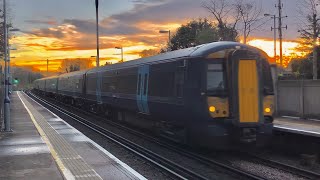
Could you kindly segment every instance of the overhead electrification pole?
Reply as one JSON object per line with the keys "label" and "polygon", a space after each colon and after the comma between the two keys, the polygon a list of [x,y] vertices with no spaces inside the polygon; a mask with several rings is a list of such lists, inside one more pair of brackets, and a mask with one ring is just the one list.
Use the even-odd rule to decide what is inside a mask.
{"label": "overhead electrification pole", "polygon": [[4,119],[5,131],[9,132],[10,130],[11,132],[10,119],[10,107],[9,90],[9,85],[8,76],[9,71],[8,52],[8,32],[6,14],[6,0],[3,0],[3,14],[4,22],[3,20],[4,32],[4,52],[5,70],[5,89],[4,108]]}
{"label": "overhead electrification pole", "polygon": [[280,63],[281,67],[283,64],[282,49],[282,5],[281,0],[278,0],[278,4],[279,20],[279,28],[278,26],[279,33],[280,49]]}
{"label": "overhead electrification pole", "polygon": [[98,14],[99,0],[95,0],[96,14],[96,33],[97,49],[96,64],[97,67],[99,67],[99,29]]}
{"label": "overhead electrification pole", "polygon": [[274,24],[272,28],[271,26],[271,32],[273,29],[274,33],[274,56],[275,62],[277,62],[276,59],[276,54],[277,56],[276,49],[276,35],[277,33],[276,32],[278,28],[276,28],[276,17],[277,19],[276,15],[266,14],[263,15],[267,17],[270,16],[272,16],[270,17],[274,20]]}
{"label": "overhead electrification pole", "polygon": [[275,63],[276,61],[276,54],[277,56],[276,49],[276,33],[277,35],[276,30],[276,15],[273,15],[274,25],[273,29],[271,28],[274,32],[274,53]]}
{"label": "overhead electrification pole", "polygon": [[312,24],[313,30],[313,80],[317,80],[318,77],[316,76],[318,75],[317,68],[317,61],[318,57],[317,48],[317,42],[318,36],[317,31],[318,31],[317,27],[318,28],[317,24],[318,20],[317,18],[317,14],[314,13],[312,17],[312,21],[313,25]]}

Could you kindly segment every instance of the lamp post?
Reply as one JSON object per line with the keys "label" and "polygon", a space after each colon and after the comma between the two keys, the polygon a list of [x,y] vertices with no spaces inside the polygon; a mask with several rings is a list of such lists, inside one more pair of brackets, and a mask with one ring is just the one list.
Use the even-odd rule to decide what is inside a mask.
{"label": "lamp post", "polygon": [[124,62],[123,55],[123,47],[115,47],[115,49],[121,49],[121,62]]}
{"label": "lamp post", "polygon": [[171,34],[170,30],[159,30],[159,33],[168,33],[168,39],[169,37],[168,42],[169,43],[170,43],[171,35]]}
{"label": "lamp post", "polygon": [[271,27],[271,32],[273,29],[274,33],[274,57],[276,62],[276,28],[277,30],[276,25],[276,15],[266,14],[263,15],[266,17],[271,17],[274,21],[274,25],[275,26]]}
{"label": "lamp post", "polygon": [[8,57],[10,60],[9,60],[8,69],[8,75],[9,89],[8,94],[10,95],[12,91],[12,74],[10,66],[10,61],[12,59],[17,58],[15,56],[11,57],[10,55],[10,51],[13,50],[18,50],[14,48],[10,48],[8,53]]}
{"label": "lamp post", "polygon": [[[7,42],[8,40],[7,44],[8,48],[7,47],[8,53],[8,57],[7,55],[8,61],[7,59],[8,63],[8,79],[9,85],[8,89],[9,87],[8,94],[10,95],[12,91],[12,80],[11,71],[10,62],[12,58],[16,58],[15,57],[11,57],[10,55],[10,51],[13,50],[18,50],[15,48],[10,48],[9,38],[7,38]],[[9,27],[7,24],[7,34],[10,30],[10,32],[16,32],[21,30],[17,28],[15,28],[9,29]],[[7,35],[8,37],[8,34]]]}
{"label": "lamp post", "polygon": [[96,62],[96,66],[99,67],[99,29],[98,14],[99,0],[95,0],[96,14],[96,40],[97,46],[96,50],[97,48]]}

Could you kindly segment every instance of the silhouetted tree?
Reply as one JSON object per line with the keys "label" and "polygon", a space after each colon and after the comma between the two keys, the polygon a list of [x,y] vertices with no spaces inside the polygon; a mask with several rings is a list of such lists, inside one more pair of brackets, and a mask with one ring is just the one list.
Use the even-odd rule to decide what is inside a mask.
{"label": "silhouetted tree", "polygon": [[[292,71],[293,73],[297,74],[298,77],[308,79],[312,79],[313,75],[313,52],[310,52],[306,57],[298,59],[292,60],[291,65]],[[317,59],[317,64],[319,68],[320,65],[320,58],[319,56],[315,59]],[[318,46],[317,48],[317,52],[316,54],[320,55],[320,49]],[[320,69],[318,68],[317,72],[318,78],[320,75]]]}
{"label": "silhouetted tree", "polygon": [[[299,9],[301,16],[302,14],[303,19],[300,19],[301,24],[300,25],[299,31],[304,43],[303,46],[308,47],[310,47],[310,51],[312,48],[313,54],[313,67],[312,71],[314,72],[318,72],[320,70],[317,66],[318,62],[317,58],[318,58],[317,44],[317,40],[320,34],[320,20],[317,6],[320,2],[319,0],[301,0],[303,1],[299,1]],[[314,79],[317,79],[317,73],[314,73]]]}
{"label": "silhouetted tree", "polygon": [[146,49],[148,50],[144,50],[139,53],[139,56],[142,57],[140,58],[153,56],[159,54],[159,50],[151,49]]}
{"label": "silhouetted tree", "polygon": [[80,68],[79,64],[75,64],[73,65],[71,64],[69,68],[69,72],[79,71],[80,69]]}
{"label": "silhouetted tree", "polygon": [[12,67],[11,70],[12,75],[12,79],[13,79],[17,78],[19,81],[19,83],[13,86],[13,90],[29,89],[32,88],[32,84],[34,80],[42,78],[44,76],[40,73],[31,71],[31,70],[24,68]]}
{"label": "silhouetted tree", "polygon": [[200,19],[196,20],[193,20],[186,24],[179,27],[176,33],[172,37],[168,45],[168,48],[160,50],[163,52],[164,51],[181,49],[195,46],[206,43],[217,41],[220,39],[219,36],[217,29],[208,19]]}
{"label": "silhouetted tree", "polygon": [[205,1],[202,5],[207,11],[213,15],[214,21],[215,22],[217,22],[217,29],[219,36],[220,40],[225,41],[237,41],[238,33],[236,29],[236,27],[240,19],[240,13],[234,6],[235,3],[229,0],[207,0],[209,1]]}
{"label": "silhouetted tree", "polygon": [[106,61],[104,66],[111,65],[113,63],[111,62]]}
{"label": "silhouetted tree", "polygon": [[236,0],[235,6],[236,12],[237,10],[236,14],[239,14],[239,21],[238,25],[242,32],[243,36],[243,43],[246,44],[247,42],[247,38],[249,37],[250,33],[254,31],[259,29],[265,22],[260,22],[263,18],[262,13],[262,7],[257,5],[255,1],[241,0]]}
{"label": "silhouetted tree", "polygon": [[[79,58],[77,59],[68,59],[58,60],[62,62],[61,63],[60,66],[58,70],[61,73],[65,73],[72,72],[69,70],[75,71],[88,69],[93,67],[92,63],[93,61],[89,59],[85,58]],[[72,64],[72,69],[70,69]]]}

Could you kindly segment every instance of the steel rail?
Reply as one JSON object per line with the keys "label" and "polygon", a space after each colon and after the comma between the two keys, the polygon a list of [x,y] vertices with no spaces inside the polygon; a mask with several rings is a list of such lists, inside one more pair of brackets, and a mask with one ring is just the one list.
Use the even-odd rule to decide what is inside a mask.
{"label": "steel rail", "polygon": [[126,149],[130,151],[148,161],[155,165],[171,174],[177,178],[182,179],[209,179],[205,177],[179,165],[166,158],[163,157],[137,144],[118,135],[89,121],[73,113],[67,111],[49,102],[38,97],[31,93],[26,94],[31,98],[35,100],[34,98],[59,112],[60,113],[65,115],[83,125],[97,133]]}
{"label": "steel rail", "polygon": [[[195,160],[204,164],[211,167],[216,168],[217,166],[231,172],[235,174],[243,177],[247,179],[263,180],[268,179],[249,172],[247,172],[239,168],[234,167],[230,165],[227,165],[219,161],[211,159],[208,158],[195,153],[191,152],[168,143],[163,142],[156,139],[148,135],[122,125],[118,123],[116,123],[112,121],[107,121],[107,123],[108,123],[119,128],[124,129],[128,132],[135,135],[140,137],[157,144],[167,149],[171,150],[187,157],[193,160]],[[79,112],[79,109],[68,105],[66,105],[66,106],[77,109]],[[103,119],[99,116],[95,115],[95,118],[99,118]],[[87,113],[89,112],[82,111],[80,112]],[[55,105],[53,105],[57,107],[59,106]],[[63,109],[61,108],[59,107],[59,109]],[[56,102],[59,103],[61,102]]]}
{"label": "steel rail", "polygon": [[277,161],[262,157],[261,156],[245,152],[241,153],[243,154],[259,161],[263,164],[267,165],[274,168],[280,169],[287,172],[303,177],[309,179],[320,179],[320,174],[315,172],[300,168],[290,165],[282,163],[278,161]]}

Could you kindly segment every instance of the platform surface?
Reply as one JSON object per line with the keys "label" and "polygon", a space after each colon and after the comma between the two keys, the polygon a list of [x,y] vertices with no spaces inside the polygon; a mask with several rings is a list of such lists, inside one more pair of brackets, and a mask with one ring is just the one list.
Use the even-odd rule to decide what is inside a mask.
{"label": "platform surface", "polygon": [[274,123],[274,129],[278,131],[282,131],[294,133],[301,134],[305,135],[310,136],[320,137],[320,120],[312,119],[303,119],[296,117],[291,117],[283,116],[285,117],[281,117],[275,118]]}
{"label": "platform surface", "polygon": [[0,179],[36,179],[41,180],[45,179],[49,180],[55,180],[64,179],[58,168],[52,156],[48,147],[39,134],[30,117],[27,111],[21,102],[19,98],[15,92],[11,97],[11,124],[12,132],[0,132]]}
{"label": "platform surface", "polygon": [[31,99],[22,92],[14,92],[11,97],[12,101],[11,107],[12,125],[13,132],[9,133],[1,132],[0,137],[0,179],[145,179],[144,177],[115,157],[110,153],[84,135],[57,116]]}

